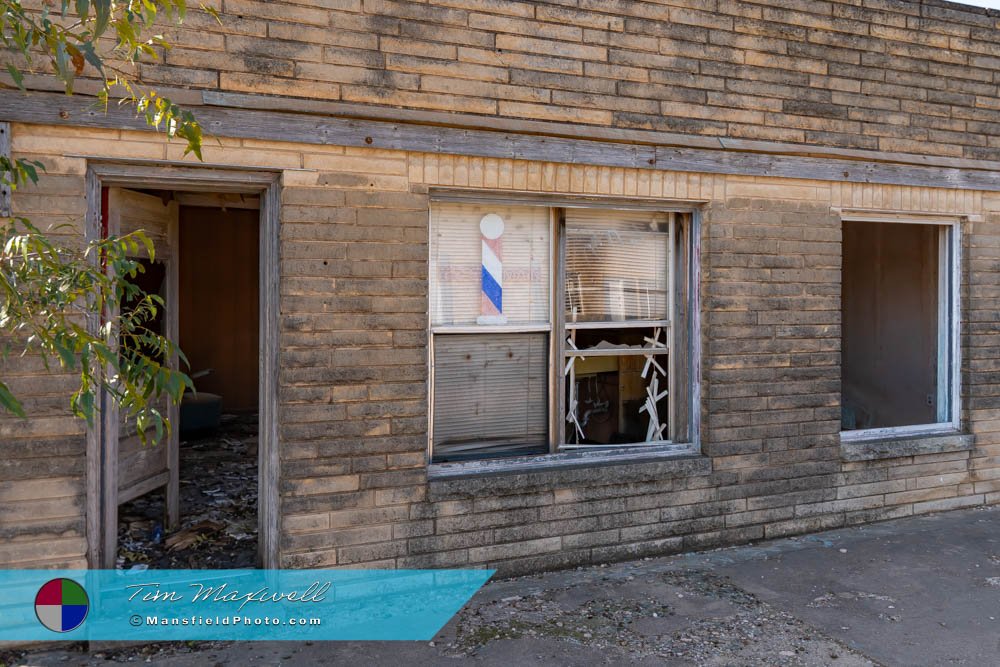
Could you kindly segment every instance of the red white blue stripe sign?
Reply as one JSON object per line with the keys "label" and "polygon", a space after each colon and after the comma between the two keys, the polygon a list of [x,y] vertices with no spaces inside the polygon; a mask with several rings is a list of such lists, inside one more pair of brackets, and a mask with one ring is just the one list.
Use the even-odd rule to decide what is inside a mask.
{"label": "red white blue stripe sign", "polygon": [[503,219],[499,215],[490,213],[484,216],[480,222],[482,257],[481,282],[481,313],[477,320],[478,324],[505,324],[507,320],[503,313],[503,262],[502,237],[505,226]]}

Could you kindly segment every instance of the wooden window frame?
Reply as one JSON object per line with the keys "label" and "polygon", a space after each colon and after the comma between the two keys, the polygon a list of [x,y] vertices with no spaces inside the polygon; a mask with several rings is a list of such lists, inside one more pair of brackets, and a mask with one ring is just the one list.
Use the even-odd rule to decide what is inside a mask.
{"label": "wooden window frame", "polygon": [[908,224],[934,225],[940,228],[938,259],[938,297],[937,332],[938,348],[937,371],[937,401],[939,412],[938,420],[934,423],[840,431],[841,443],[863,442],[961,433],[961,278],[962,218],[950,217],[853,212],[841,214],[841,222]]}
{"label": "wooden window frame", "polygon": [[[545,325],[432,325],[428,308],[428,393],[427,462],[433,469],[447,476],[466,469],[486,472],[520,468],[526,464],[540,468],[562,465],[563,460],[571,465],[583,461],[597,465],[606,459],[622,459],[638,455],[690,456],[700,453],[700,395],[701,391],[700,318],[700,244],[701,212],[698,207],[648,199],[547,195],[535,193],[501,193],[447,189],[433,189],[430,194],[429,220],[435,205],[453,203],[496,204],[546,207],[550,216],[550,273],[549,322]],[[672,397],[677,389],[674,385],[676,359],[682,358],[687,366],[687,437],[681,443],[671,440],[581,447],[565,446],[565,390],[563,369],[566,347],[564,341],[566,330],[563,287],[564,261],[564,211],[569,208],[580,208],[663,213],[686,217],[687,238],[686,293],[687,319],[687,346],[679,353],[672,343],[668,351],[670,368],[667,375]],[[434,416],[434,336],[455,333],[546,333],[549,337],[549,450],[547,454],[476,459],[468,461],[442,463],[433,461]],[[670,322],[675,319],[675,260],[673,243],[679,218],[671,223],[668,282]],[[621,328],[621,322],[588,324],[577,328]],[[656,326],[654,321],[643,321],[623,325],[639,327]],[[434,271],[428,247],[428,271]],[[668,340],[674,341],[672,327]]]}

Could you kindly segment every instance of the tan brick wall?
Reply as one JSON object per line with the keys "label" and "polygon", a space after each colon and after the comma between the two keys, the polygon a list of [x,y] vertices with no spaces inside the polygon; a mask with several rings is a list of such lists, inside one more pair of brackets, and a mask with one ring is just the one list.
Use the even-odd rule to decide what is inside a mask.
{"label": "tan brick wall", "polygon": [[[1000,500],[1000,336],[994,306],[1000,283],[1000,196],[991,193],[642,170],[244,140],[206,144],[206,162],[283,166],[281,237],[280,481],[283,566],[407,566],[490,565],[507,573],[731,543]],[[428,483],[425,464],[427,413],[427,251],[428,189],[433,186],[654,198],[703,206],[703,454],[701,459]],[[844,463],[839,454],[840,239],[839,208],[974,216],[963,224],[963,397],[967,430],[977,435],[974,451]],[[41,375],[31,360],[7,362],[35,410],[31,421],[0,418],[4,459],[0,472],[0,562],[17,565],[49,553],[50,563],[79,564],[83,557],[81,426],[66,417],[59,399],[68,391],[66,377]],[[37,191],[17,193],[14,203],[24,214],[82,216],[84,160],[64,156],[78,154],[155,158],[178,157],[181,148],[152,134],[14,125],[14,151],[47,162],[50,173]],[[31,488],[50,489],[45,500],[34,499]],[[17,463],[41,457],[49,466]]]}
{"label": "tan brick wall", "polygon": [[[0,411],[0,567],[85,567],[86,539],[84,521],[86,447],[84,424],[74,418],[69,409],[69,396],[77,385],[75,373],[55,371],[47,373],[40,356],[19,356],[20,348],[14,347],[15,352],[5,359],[0,356],[0,377],[22,401],[31,418],[22,420]],[[27,216],[41,229],[62,226],[54,235],[66,243],[82,242],[82,222],[86,212],[84,189],[85,161],[62,157],[62,150],[54,154],[51,148],[71,136],[84,137],[86,133],[64,128],[50,128],[39,152],[28,133],[23,133],[16,151],[43,156],[50,173],[41,179],[38,186],[18,193],[13,199],[13,214]]]}
{"label": "tan brick wall", "polygon": [[523,119],[558,121],[599,126],[970,158],[1000,159],[998,69],[1000,58],[998,17],[981,9],[945,3],[898,0],[792,0],[776,4],[766,0],[583,0],[579,1],[389,0],[308,1],[213,0],[209,4],[221,12],[222,23],[193,8],[183,26],[166,30],[173,47],[156,63],[142,66],[142,76],[150,83],[199,91],[216,90]]}

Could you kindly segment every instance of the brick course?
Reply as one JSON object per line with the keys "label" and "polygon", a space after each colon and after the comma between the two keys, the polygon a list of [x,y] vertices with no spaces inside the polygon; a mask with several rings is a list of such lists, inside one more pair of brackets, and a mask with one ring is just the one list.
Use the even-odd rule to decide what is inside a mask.
{"label": "brick course", "polygon": [[184,26],[167,31],[175,47],[163,54],[161,62],[142,65],[142,76],[151,83],[200,91],[243,92],[384,106],[580,124],[978,159],[1000,160],[1000,144],[988,137],[997,125],[1000,18],[994,11],[928,0],[769,3],[752,0],[631,0],[627,2],[520,2],[373,0],[350,2],[261,2],[250,0],[215,0],[223,24],[194,9]]}

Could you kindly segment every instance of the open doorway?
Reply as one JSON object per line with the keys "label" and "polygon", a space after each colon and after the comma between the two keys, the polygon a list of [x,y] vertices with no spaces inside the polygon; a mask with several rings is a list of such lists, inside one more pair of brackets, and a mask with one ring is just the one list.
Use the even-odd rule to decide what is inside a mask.
{"label": "open doorway", "polygon": [[[167,260],[153,262],[141,276],[141,287],[164,296],[165,266],[176,264],[177,282],[175,303],[166,302],[164,313],[177,319],[178,341],[187,358],[197,391],[185,394],[175,426],[177,454],[173,458],[176,480],[138,494],[120,482],[116,568],[246,568],[255,566],[257,555],[258,418],[259,222],[259,196],[203,193],[148,189],[141,190],[115,189],[109,198],[109,207],[129,207],[145,212],[147,225],[167,216],[176,228]],[[137,476],[133,452],[120,444],[131,440],[120,439],[119,480]],[[127,218],[121,211],[108,210],[112,220]],[[132,220],[137,228],[144,221]]]}
{"label": "open doorway", "polygon": [[[276,268],[262,257],[276,257],[277,183],[272,174],[211,171],[205,181],[160,174],[151,167],[94,166],[91,171],[91,192],[100,194],[100,216],[91,208],[87,234],[120,235],[141,228],[154,241],[155,258],[139,257],[146,269],[139,279],[145,291],[161,295],[165,303],[155,326],[178,342],[191,365],[183,369],[193,377],[197,392],[186,394],[181,406],[171,408],[172,434],[153,447],[143,446],[109,401],[104,404],[102,425],[88,433],[88,461],[95,474],[88,480],[89,527],[92,565],[104,568],[145,569],[274,567],[276,563],[276,435],[274,427],[276,370]],[[142,177],[130,179],[118,172],[131,172]]]}

